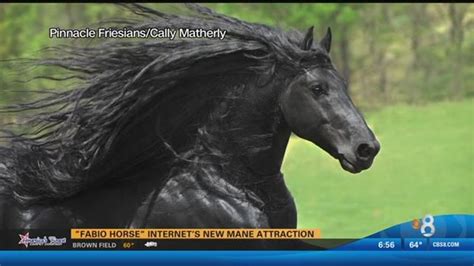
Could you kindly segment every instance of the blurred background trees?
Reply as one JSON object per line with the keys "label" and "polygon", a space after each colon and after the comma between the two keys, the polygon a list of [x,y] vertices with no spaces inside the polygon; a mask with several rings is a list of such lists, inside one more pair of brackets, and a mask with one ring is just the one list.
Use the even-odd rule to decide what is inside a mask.
{"label": "blurred background trees", "polygon": [[[372,4],[332,3],[310,4],[306,3],[282,4],[262,4],[215,3],[206,5],[220,12],[249,21],[269,24],[286,29],[293,28],[305,30],[314,24],[317,36],[321,38],[329,25],[333,32],[333,47],[331,53],[337,67],[350,84],[350,91],[357,104],[363,109],[368,110],[400,102],[414,104],[450,99],[458,99],[473,96],[474,68],[473,64],[474,38],[474,9],[472,4]],[[37,51],[44,47],[72,41],[48,39],[48,28],[56,26],[69,28],[89,26],[103,19],[127,15],[123,9],[109,4],[84,4],[66,3],[64,4],[0,4],[0,59],[5,59],[36,55]],[[21,94],[9,91],[19,86],[13,83],[15,78],[7,71],[9,66],[0,63],[0,104],[12,102],[29,96],[23,92]],[[181,9],[174,4],[148,4],[155,7],[172,12]]]}

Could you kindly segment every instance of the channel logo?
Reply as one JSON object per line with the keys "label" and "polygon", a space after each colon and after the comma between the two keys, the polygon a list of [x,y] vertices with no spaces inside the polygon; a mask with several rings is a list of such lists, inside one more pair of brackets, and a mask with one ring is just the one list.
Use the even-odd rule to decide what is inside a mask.
{"label": "channel logo", "polygon": [[412,221],[412,228],[416,230],[420,230],[420,233],[425,237],[429,237],[433,236],[436,230],[434,223],[434,219],[433,215],[429,214],[428,214],[423,217],[421,225],[420,226],[420,222],[417,218]]}
{"label": "channel logo", "polygon": [[38,237],[34,238],[30,238],[29,233],[28,231],[26,234],[19,234],[20,240],[18,243],[19,245],[23,245],[27,248],[30,246],[61,246],[66,243],[66,238],[58,238],[55,236],[47,236],[49,237],[44,236],[43,238]]}

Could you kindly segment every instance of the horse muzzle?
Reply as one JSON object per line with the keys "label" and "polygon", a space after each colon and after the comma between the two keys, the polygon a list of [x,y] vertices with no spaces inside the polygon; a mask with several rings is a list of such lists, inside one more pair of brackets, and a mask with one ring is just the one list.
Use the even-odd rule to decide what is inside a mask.
{"label": "horse muzzle", "polygon": [[349,154],[339,154],[338,158],[342,168],[347,171],[355,174],[367,169],[370,168],[376,155],[377,155],[380,150],[380,146],[379,141],[375,140],[373,141],[360,143],[355,147],[354,151]]}

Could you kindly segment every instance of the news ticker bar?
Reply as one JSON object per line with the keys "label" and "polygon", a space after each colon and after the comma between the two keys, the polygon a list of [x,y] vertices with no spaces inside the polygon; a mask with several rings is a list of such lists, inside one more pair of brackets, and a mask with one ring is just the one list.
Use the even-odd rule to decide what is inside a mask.
{"label": "news ticker bar", "polygon": [[336,250],[363,250],[367,251],[374,250],[381,250],[400,251],[404,250],[421,251],[425,251],[429,250],[436,251],[474,251],[474,238],[402,238],[365,238],[336,248]]}
{"label": "news ticker bar", "polygon": [[[433,251],[474,251],[474,238],[434,238],[430,239],[422,238],[367,238],[348,242],[345,240],[331,247],[322,248],[322,250],[343,251],[425,251],[429,252]],[[167,249],[167,245],[166,240],[161,240],[153,239],[143,240],[139,239],[135,240],[127,240],[105,239],[96,240],[90,239],[84,240],[73,240],[70,247],[73,249],[150,249],[158,250],[163,248]],[[315,239],[307,242],[320,247],[323,247],[326,241],[337,243],[338,239]],[[223,239],[217,240],[194,239],[193,241],[227,241]],[[186,243],[182,243],[177,246],[186,249]],[[230,240],[233,241],[254,241],[247,238],[247,240]],[[314,248],[319,251],[321,248]],[[122,243],[116,241],[126,241]]]}
{"label": "news ticker bar", "polygon": [[71,239],[76,240],[99,239],[103,240],[114,239],[171,239],[175,240],[180,239],[190,240],[199,239],[285,239],[319,239],[321,235],[319,229],[71,229]]}

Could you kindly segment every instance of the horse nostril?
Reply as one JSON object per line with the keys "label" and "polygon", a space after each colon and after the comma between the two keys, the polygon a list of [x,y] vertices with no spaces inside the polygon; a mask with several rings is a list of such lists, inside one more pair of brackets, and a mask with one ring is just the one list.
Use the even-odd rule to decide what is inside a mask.
{"label": "horse nostril", "polygon": [[375,149],[368,144],[364,143],[362,144],[360,144],[357,149],[357,156],[361,159],[367,159],[374,155],[375,151]]}

